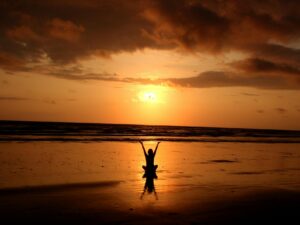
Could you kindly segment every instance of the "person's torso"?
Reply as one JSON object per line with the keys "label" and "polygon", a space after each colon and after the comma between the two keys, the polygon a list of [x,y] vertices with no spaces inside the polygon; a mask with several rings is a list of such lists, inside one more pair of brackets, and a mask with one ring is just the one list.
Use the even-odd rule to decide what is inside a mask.
{"label": "person's torso", "polygon": [[146,158],[147,167],[148,166],[153,166],[154,164],[154,156],[147,155]]}

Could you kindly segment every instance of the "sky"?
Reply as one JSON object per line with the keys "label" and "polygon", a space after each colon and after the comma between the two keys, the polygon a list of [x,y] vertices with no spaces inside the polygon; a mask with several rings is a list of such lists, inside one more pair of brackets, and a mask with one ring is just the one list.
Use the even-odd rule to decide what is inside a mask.
{"label": "sky", "polygon": [[75,122],[174,125],[284,129],[300,129],[300,2],[291,0],[175,0],[23,0],[9,1],[2,0],[0,4],[0,120],[60,121]]}

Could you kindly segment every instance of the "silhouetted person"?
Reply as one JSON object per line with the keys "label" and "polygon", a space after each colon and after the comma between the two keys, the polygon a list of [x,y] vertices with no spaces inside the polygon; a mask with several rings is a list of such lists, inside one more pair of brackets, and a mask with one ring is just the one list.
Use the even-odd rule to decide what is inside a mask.
{"label": "silhouetted person", "polygon": [[145,157],[146,161],[146,166],[142,166],[145,171],[143,178],[146,178],[146,180],[143,192],[141,196],[141,200],[146,192],[149,194],[153,193],[154,192],[156,200],[157,199],[158,199],[154,184],[154,179],[157,179],[156,170],[158,166],[159,165],[154,165],[154,159],[160,142],[158,142],[154,151],[154,153],[152,149],[147,150],[149,151],[148,152],[147,154],[146,151],[142,141],[138,141],[141,143]]}
{"label": "silhouetted person", "polygon": [[159,141],[156,146],[154,153],[152,149],[150,149],[148,150],[148,154],[147,154],[144,146],[142,141],[138,141],[141,143],[145,157],[146,161],[146,166],[143,166],[143,170],[144,169],[146,173],[149,172],[155,172],[156,168],[157,170],[158,165],[154,165],[154,160],[156,153],[157,150],[160,143]]}

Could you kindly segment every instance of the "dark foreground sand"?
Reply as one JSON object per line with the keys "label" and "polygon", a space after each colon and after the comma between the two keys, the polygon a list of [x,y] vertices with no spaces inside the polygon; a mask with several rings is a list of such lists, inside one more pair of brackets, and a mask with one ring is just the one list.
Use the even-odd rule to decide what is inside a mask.
{"label": "dark foreground sand", "polygon": [[235,193],[225,192],[221,195],[210,195],[202,201],[197,200],[186,202],[184,200],[189,193],[165,193],[164,195],[172,199],[172,204],[161,206],[149,203],[143,204],[139,204],[140,199],[135,203],[131,203],[123,200],[118,194],[117,187],[121,185],[118,181],[114,182],[109,182],[67,185],[40,187],[32,189],[9,189],[0,191],[0,202],[1,224],[270,224],[274,223],[285,224],[299,224],[300,220],[299,208],[300,198],[300,192],[280,189],[266,190],[260,190]]}

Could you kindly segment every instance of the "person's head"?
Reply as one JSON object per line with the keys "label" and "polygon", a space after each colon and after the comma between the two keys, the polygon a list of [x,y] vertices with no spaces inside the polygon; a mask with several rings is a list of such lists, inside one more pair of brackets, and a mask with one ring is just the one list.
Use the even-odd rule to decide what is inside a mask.
{"label": "person's head", "polygon": [[148,155],[153,155],[154,154],[152,149],[149,149],[148,151]]}

